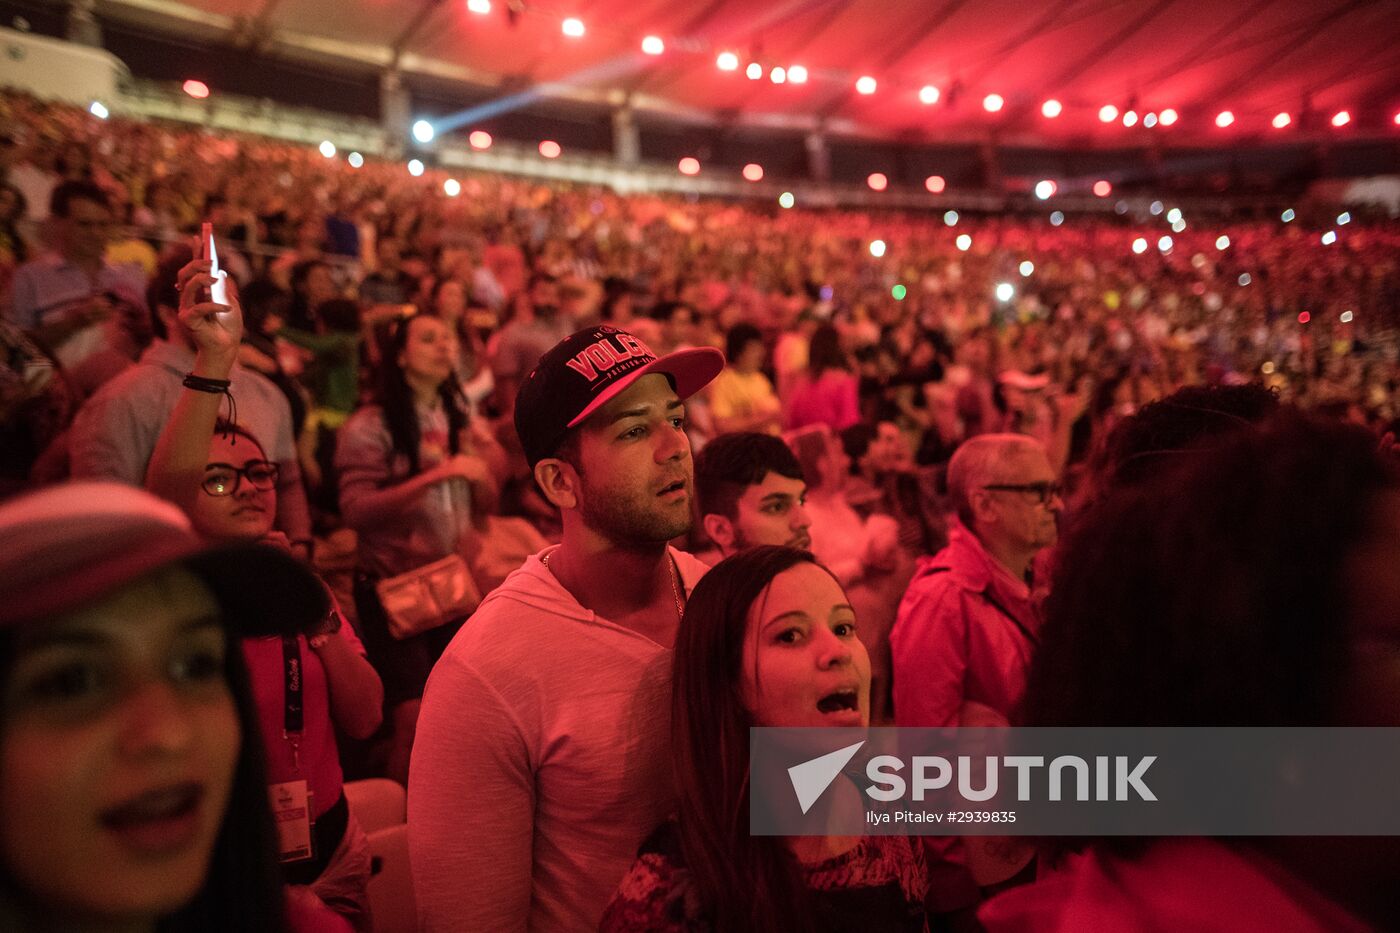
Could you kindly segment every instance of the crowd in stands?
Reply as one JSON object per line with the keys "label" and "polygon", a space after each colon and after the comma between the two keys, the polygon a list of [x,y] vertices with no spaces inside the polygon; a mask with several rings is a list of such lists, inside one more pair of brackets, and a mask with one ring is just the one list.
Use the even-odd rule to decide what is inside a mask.
{"label": "crowd in stands", "polygon": [[[460,195],[444,191],[445,172],[369,158],[359,167],[288,142],[112,117],[9,92],[0,96],[0,837],[0,921],[116,914],[163,918],[161,929],[370,930],[368,848],[341,791],[344,780],[383,775],[405,784],[419,918],[425,930],[890,930],[1379,929],[1400,922],[1396,858],[1332,839],[1323,850],[1206,840],[1016,848],[993,869],[957,837],[781,840],[747,834],[750,725],[1400,725],[1392,652],[1400,603],[1395,433],[1400,423],[1400,224],[1299,203],[1296,220],[1106,215],[1031,216],[791,209],[459,173]],[[11,814],[64,805],[25,788],[57,775],[46,732],[102,709],[121,746],[104,765],[131,795],[85,789],[120,839],[182,856],[90,889],[43,873],[103,872],[100,843],[35,865],[12,833],[46,834]],[[110,676],[48,658],[47,631],[78,632],[122,660]],[[180,784],[141,769],[140,756],[197,760]],[[142,652],[140,638],[205,666],[176,676]],[[1263,659],[1256,675],[1196,655]],[[212,224],[220,275],[198,234]],[[257,781],[273,787],[274,834]]]}

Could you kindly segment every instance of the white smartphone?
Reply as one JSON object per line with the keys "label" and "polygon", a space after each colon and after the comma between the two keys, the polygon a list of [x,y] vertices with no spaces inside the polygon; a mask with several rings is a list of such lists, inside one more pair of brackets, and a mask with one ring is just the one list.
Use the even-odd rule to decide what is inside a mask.
{"label": "white smartphone", "polygon": [[203,258],[211,261],[211,274],[217,279],[210,287],[210,297],[211,301],[225,305],[229,303],[226,283],[227,273],[220,269],[211,223],[202,223],[201,240],[204,254]]}

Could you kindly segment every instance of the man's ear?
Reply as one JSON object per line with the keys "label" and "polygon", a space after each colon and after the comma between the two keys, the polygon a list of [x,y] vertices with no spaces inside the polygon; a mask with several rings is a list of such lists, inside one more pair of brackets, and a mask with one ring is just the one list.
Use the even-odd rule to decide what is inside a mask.
{"label": "man's ear", "polygon": [[736,537],[731,520],[722,515],[711,513],[702,516],[701,520],[703,529],[712,542],[723,552],[727,552],[732,549]]}
{"label": "man's ear", "polygon": [[557,507],[563,510],[578,508],[581,483],[579,475],[573,467],[565,461],[557,458],[544,458],[534,466],[534,477],[545,498]]}
{"label": "man's ear", "polygon": [[984,526],[990,523],[995,523],[998,517],[993,505],[992,496],[984,490],[975,490],[970,493],[969,501],[975,525]]}

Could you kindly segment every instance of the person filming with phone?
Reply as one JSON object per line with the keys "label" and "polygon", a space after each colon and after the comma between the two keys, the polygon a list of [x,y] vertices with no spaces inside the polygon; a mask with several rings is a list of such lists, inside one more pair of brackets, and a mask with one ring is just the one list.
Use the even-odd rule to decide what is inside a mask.
{"label": "person filming with phone", "polygon": [[[104,385],[78,412],[69,437],[71,470],[74,477],[115,479],[134,485],[142,485],[159,437],[186,384],[186,377],[193,371],[198,343],[179,315],[180,299],[177,274],[192,258],[189,250],[178,250],[160,265],[148,289],[152,323],[157,339],[142,355],[138,364]],[[220,414],[242,425],[264,445],[268,460],[277,465],[275,527],[286,535],[300,556],[308,556],[311,539],[311,522],[294,440],[290,407],[284,395],[266,377],[235,363],[229,372]]]}

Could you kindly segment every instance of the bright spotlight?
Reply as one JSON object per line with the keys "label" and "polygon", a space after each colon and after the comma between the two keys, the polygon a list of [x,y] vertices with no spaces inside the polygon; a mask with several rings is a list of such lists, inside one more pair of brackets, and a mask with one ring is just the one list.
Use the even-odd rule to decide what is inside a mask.
{"label": "bright spotlight", "polygon": [[763,76],[763,66],[757,62],[750,62],[745,69],[745,76],[751,80],[760,80]]}
{"label": "bright spotlight", "polygon": [[769,77],[773,84],[782,84],[786,82],[788,77],[786,69],[780,66],[776,66],[771,69]]}
{"label": "bright spotlight", "polygon": [[888,180],[886,175],[877,172],[869,175],[867,179],[867,183],[870,188],[875,191],[885,191],[888,185]]}
{"label": "bright spotlight", "polygon": [[1154,112],[1149,112],[1143,116],[1143,126],[1149,129],[1155,127],[1159,121],[1158,115]]}
{"label": "bright spotlight", "polygon": [[1133,110],[1128,110],[1123,115],[1122,122],[1125,127],[1132,127],[1136,125],[1139,119],[1138,114]]}
{"label": "bright spotlight", "polygon": [[1001,95],[993,93],[985,96],[983,100],[983,106],[986,111],[990,113],[998,112],[1004,108],[1004,99]]}
{"label": "bright spotlight", "polygon": [[856,82],[855,87],[859,94],[866,95],[871,95],[876,92],[878,84],[874,77],[866,75],[859,78]]}
{"label": "bright spotlight", "polygon": [[966,234],[962,234],[957,237],[955,241],[956,248],[962,251],[967,251],[972,246],[972,239],[970,235]]}
{"label": "bright spotlight", "polygon": [[787,69],[787,78],[790,83],[799,84],[805,84],[808,79],[808,70],[803,65],[793,65]]}
{"label": "bright spotlight", "polygon": [[1033,262],[1028,260],[1020,262],[1018,269],[1019,272],[1022,277],[1028,277],[1033,274],[1035,267]]}
{"label": "bright spotlight", "polygon": [[1286,112],[1280,112],[1273,117],[1271,121],[1272,126],[1276,129],[1283,129],[1290,125],[1292,121],[1291,115]]}
{"label": "bright spotlight", "polygon": [[483,130],[475,130],[469,134],[468,139],[469,144],[473,149],[480,150],[484,150],[489,149],[492,144],[493,140],[490,134]]}
{"label": "bright spotlight", "polygon": [[1159,250],[1164,253],[1170,251],[1173,246],[1173,239],[1169,236],[1162,236],[1158,241],[1157,245]]}
{"label": "bright spotlight", "polygon": [[108,108],[99,101],[92,101],[88,109],[90,113],[99,119],[106,120],[110,114]]}
{"label": "bright spotlight", "polygon": [[428,143],[432,141],[435,135],[435,130],[432,124],[426,120],[418,120],[413,124],[412,133],[414,139],[421,143]]}
{"label": "bright spotlight", "polygon": [[1251,284],[1252,278],[1249,273],[1242,273],[1238,278],[1238,283],[1241,287],[1245,287]]}
{"label": "bright spotlight", "polygon": [[1040,181],[1035,185],[1034,190],[1035,196],[1042,200],[1047,200],[1056,192],[1057,186],[1055,182],[1051,180],[1046,179]]}
{"label": "bright spotlight", "polygon": [[1160,112],[1160,121],[1163,126],[1170,126],[1177,122],[1178,114],[1174,109],[1168,108]]}
{"label": "bright spotlight", "polygon": [[751,182],[759,182],[764,176],[764,171],[761,165],[754,163],[749,163],[744,166],[742,170],[742,177]]}
{"label": "bright spotlight", "polygon": [[330,140],[323,140],[318,147],[321,155],[327,159],[332,158],[336,155],[337,149],[335,145]]}
{"label": "bright spotlight", "polygon": [[946,180],[941,176],[937,175],[933,175],[926,178],[925,183],[926,190],[935,194],[942,193],[946,187]]}
{"label": "bright spotlight", "polygon": [[1295,212],[1291,207],[1282,212],[1281,217],[1282,222],[1287,223],[1291,222],[1297,217]]}
{"label": "bright spotlight", "polygon": [[1215,121],[1216,126],[1220,128],[1225,128],[1231,125],[1235,122],[1235,117],[1232,111],[1227,110],[1221,112],[1216,116]]}
{"label": "bright spotlight", "polygon": [[575,17],[570,17],[563,20],[561,24],[561,29],[564,35],[574,38],[582,37],[585,33],[585,27],[582,21]]}
{"label": "bright spotlight", "polygon": [[1148,246],[1147,240],[1141,236],[1133,240],[1132,245],[1132,251],[1136,254],[1142,254],[1147,250]]}
{"label": "bright spotlight", "polygon": [[486,15],[490,13],[492,8],[490,0],[467,0],[466,6],[469,12],[479,15]]}
{"label": "bright spotlight", "polygon": [[1320,237],[1322,245],[1333,245],[1337,240],[1337,235],[1335,230],[1329,230]]}
{"label": "bright spotlight", "polygon": [[1164,209],[1164,206],[1161,201],[1155,200],[1149,205],[1149,212],[1154,216],[1158,216],[1162,214]]}
{"label": "bright spotlight", "polygon": [[1101,122],[1106,123],[1110,123],[1117,119],[1119,112],[1117,107],[1111,104],[1107,104],[1100,108],[1098,115]]}
{"label": "bright spotlight", "polygon": [[1183,215],[1179,208],[1172,208],[1167,213],[1166,218],[1169,223],[1177,223],[1183,219]]}
{"label": "bright spotlight", "polygon": [[1336,221],[1338,225],[1345,225],[1351,222],[1351,216],[1349,212],[1344,212],[1338,216]]}
{"label": "bright spotlight", "polygon": [[953,210],[949,210],[943,215],[943,219],[946,226],[955,227],[959,220],[959,215],[957,211]]}
{"label": "bright spotlight", "polygon": [[187,79],[182,86],[182,90],[189,96],[196,99],[204,99],[210,97],[210,89],[206,83],[195,79]]}
{"label": "bright spotlight", "polygon": [[1044,117],[1053,119],[1061,115],[1063,108],[1061,102],[1055,99],[1050,99],[1042,103],[1041,112]]}
{"label": "bright spotlight", "polygon": [[648,35],[642,40],[641,47],[642,51],[647,55],[658,56],[664,53],[665,49],[665,41],[658,36],[652,35]]}
{"label": "bright spotlight", "polygon": [[919,99],[922,104],[927,105],[932,105],[937,103],[941,96],[938,87],[931,85],[924,85],[919,92]]}
{"label": "bright spotlight", "polygon": [[562,148],[558,142],[551,140],[544,140],[539,143],[538,150],[541,156],[548,159],[558,158],[562,153]]}
{"label": "bright spotlight", "polygon": [[1331,120],[1331,124],[1335,127],[1339,128],[1348,124],[1352,120],[1349,111],[1343,110],[1335,114]]}
{"label": "bright spotlight", "polygon": [[1058,227],[1064,224],[1065,216],[1062,212],[1057,210],[1052,212],[1049,219],[1052,226]]}
{"label": "bright spotlight", "polygon": [[883,257],[886,253],[887,246],[883,240],[876,239],[869,244],[869,251],[871,256],[877,258]]}
{"label": "bright spotlight", "polygon": [[357,169],[362,167],[364,164],[364,158],[361,153],[353,151],[347,156],[347,161],[351,168]]}
{"label": "bright spotlight", "polygon": [[1099,197],[1106,197],[1110,195],[1112,191],[1112,186],[1110,182],[1106,180],[1099,180],[1094,183],[1092,190],[1095,195]]}
{"label": "bright spotlight", "polygon": [[1014,288],[1011,283],[1007,282],[998,283],[995,289],[995,295],[998,300],[1002,302],[1009,302],[1014,296]]}
{"label": "bright spotlight", "polygon": [[1215,244],[1217,249],[1222,251],[1229,248],[1231,244],[1230,238],[1226,235],[1220,235],[1215,242]]}
{"label": "bright spotlight", "polygon": [[420,160],[416,159],[412,159],[407,164],[407,168],[410,174],[416,177],[420,176],[424,173],[425,169],[424,163]]}
{"label": "bright spotlight", "polygon": [[1176,233],[1181,233],[1185,231],[1187,226],[1183,218],[1171,223],[1172,231]]}
{"label": "bright spotlight", "polygon": [[693,176],[699,174],[701,166],[697,158],[691,157],[683,157],[678,164],[678,169],[683,175]]}
{"label": "bright spotlight", "polygon": [[460,182],[452,178],[444,180],[443,186],[445,194],[449,197],[455,198],[460,195],[462,189]]}
{"label": "bright spotlight", "polygon": [[737,55],[732,52],[726,51],[719,54],[716,60],[716,65],[719,70],[726,71],[733,71],[737,70],[739,63]]}
{"label": "bright spotlight", "polygon": [[790,192],[783,192],[779,197],[779,205],[784,209],[789,209],[793,207],[795,203],[795,196]]}
{"label": "bright spotlight", "polygon": [[1354,314],[1350,309],[1341,313],[1339,317],[1341,323],[1350,323],[1354,318]]}

